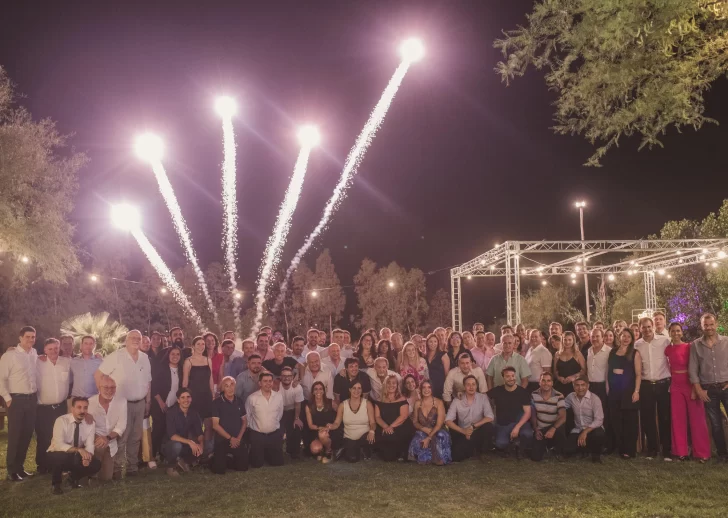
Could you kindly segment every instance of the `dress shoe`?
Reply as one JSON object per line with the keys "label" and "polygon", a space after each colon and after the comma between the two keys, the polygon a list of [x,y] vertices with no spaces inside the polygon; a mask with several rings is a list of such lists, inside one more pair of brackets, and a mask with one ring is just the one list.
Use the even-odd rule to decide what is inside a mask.
{"label": "dress shoe", "polygon": [[30,473],[24,470],[23,470],[18,473],[18,474],[22,476],[24,478],[28,478],[34,476],[35,473]]}
{"label": "dress shoe", "polygon": [[8,474],[7,479],[9,481],[16,482],[20,482],[24,480],[24,477],[17,473],[11,473],[13,474]]}
{"label": "dress shoe", "polygon": [[52,488],[52,494],[57,495],[62,495],[63,493],[63,491],[61,485],[53,485]]}
{"label": "dress shoe", "polygon": [[71,489],[76,489],[81,488],[83,487],[81,483],[77,480],[69,478],[68,481],[68,485],[69,485]]}

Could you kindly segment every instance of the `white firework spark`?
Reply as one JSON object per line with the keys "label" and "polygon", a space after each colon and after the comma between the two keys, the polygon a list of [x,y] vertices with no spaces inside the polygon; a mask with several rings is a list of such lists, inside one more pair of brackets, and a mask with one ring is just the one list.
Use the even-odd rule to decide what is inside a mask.
{"label": "white firework spark", "polygon": [[281,253],[291,226],[291,220],[299,199],[306,173],[308,160],[313,146],[318,143],[318,132],[312,127],[304,127],[299,134],[302,145],[293,173],[276,221],[273,232],[267,243],[264,260],[261,268],[256,299],[256,316],[254,325],[250,332],[253,336],[257,334],[262,322],[264,306],[268,284],[273,272],[280,261]]}
{"label": "white firework spark", "polygon": [[382,123],[403,79],[413,60],[405,58],[400,64],[393,75],[353,146],[348,155],[339,181],[326,205],[320,221],[293,258],[280,288],[280,293],[272,310],[276,312],[284,300],[287,292],[288,281],[303,257],[313,244],[315,240],[326,228],[333,214],[345,197],[348,188],[366,151]]}
{"label": "white firework spark", "polygon": [[[236,192],[236,147],[232,115],[234,110],[218,110],[222,117],[224,157],[222,171],[222,196],[224,216],[223,233],[223,248],[225,253],[226,267],[229,277],[231,291],[236,292],[237,288],[237,255],[237,215]],[[242,333],[242,324],[240,316],[240,301],[239,297],[233,297],[233,310],[235,321],[235,326],[238,333]],[[218,102],[219,107],[222,100],[227,98],[221,98]]]}
{"label": "white firework spark", "polygon": [[187,314],[197,325],[201,333],[207,331],[199,315],[184,292],[172,272],[163,260],[146,236],[139,228],[131,230],[133,236],[148,259],[168,289],[172,294],[177,302],[183,307]]}

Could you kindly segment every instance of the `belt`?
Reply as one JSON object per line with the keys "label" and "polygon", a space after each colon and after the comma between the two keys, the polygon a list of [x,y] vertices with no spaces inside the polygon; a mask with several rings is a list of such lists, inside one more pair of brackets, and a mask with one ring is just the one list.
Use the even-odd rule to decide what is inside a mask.
{"label": "belt", "polygon": [[19,393],[10,393],[11,399],[29,399],[37,397],[35,392],[32,393],[27,394]]}
{"label": "belt", "polygon": [[672,379],[669,377],[658,380],[642,380],[642,383],[648,383],[653,385],[660,384],[669,383]]}
{"label": "belt", "polygon": [[703,388],[714,387],[720,388],[722,391],[723,386],[728,382],[719,382],[715,383],[701,384],[701,385]]}
{"label": "belt", "polygon": [[128,400],[127,403],[138,403],[144,401],[145,401],[146,398],[140,398],[142,399],[134,400]]}
{"label": "belt", "polygon": [[42,404],[37,406],[40,408],[50,408],[54,409],[64,405],[65,407],[66,403],[64,400],[63,402],[55,404]]}

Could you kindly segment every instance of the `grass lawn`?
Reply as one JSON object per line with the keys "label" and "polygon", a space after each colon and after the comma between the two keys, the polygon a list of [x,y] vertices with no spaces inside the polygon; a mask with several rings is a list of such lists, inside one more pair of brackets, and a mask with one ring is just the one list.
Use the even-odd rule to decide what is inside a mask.
{"label": "grass lawn", "polygon": [[[50,476],[35,477],[22,483],[6,482],[6,431],[0,432],[0,516],[146,517],[151,516],[318,516],[454,516],[622,516],[689,517],[726,516],[728,512],[728,464],[666,463],[660,461],[605,459],[604,465],[594,465],[587,459],[576,459],[560,464],[550,459],[538,464],[530,461],[495,458],[483,462],[476,460],[444,467],[418,466],[412,463],[387,464],[377,460],[351,465],[343,461],[321,466],[312,460],[300,461],[278,468],[267,468],[218,476],[205,471],[193,472],[171,480],[162,469],[143,472],[138,478],[103,486],[69,491],[61,496],[50,495]],[[34,470],[34,448],[32,444],[25,469]]]}

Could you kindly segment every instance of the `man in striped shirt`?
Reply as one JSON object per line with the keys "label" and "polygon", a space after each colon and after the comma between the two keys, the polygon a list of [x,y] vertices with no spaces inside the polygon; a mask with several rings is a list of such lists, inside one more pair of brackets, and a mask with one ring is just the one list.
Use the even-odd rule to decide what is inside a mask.
{"label": "man in striped shirt", "polygon": [[534,432],[534,443],[531,455],[533,461],[541,461],[548,447],[553,447],[556,458],[560,461],[566,437],[564,426],[566,419],[565,398],[560,392],[553,390],[553,375],[549,372],[542,372],[540,378],[540,388],[532,393],[531,397],[533,410],[531,416],[531,421]]}

